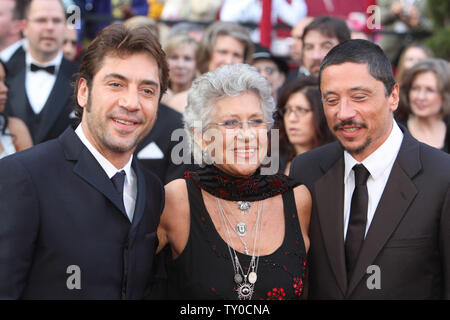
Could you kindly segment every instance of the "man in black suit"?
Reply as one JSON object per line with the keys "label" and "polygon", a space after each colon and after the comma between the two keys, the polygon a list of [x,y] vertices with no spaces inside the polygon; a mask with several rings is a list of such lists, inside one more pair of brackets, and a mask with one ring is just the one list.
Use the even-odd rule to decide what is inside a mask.
{"label": "man in black suit", "polygon": [[164,204],[164,190],[157,176],[143,170],[133,155],[136,145],[149,132],[155,121],[158,104],[168,85],[168,68],[165,55],[156,39],[147,27],[137,27],[131,31],[121,24],[113,24],[102,31],[89,47],[81,65],[75,95],[77,99],[76,114],[82,119],[75,131],[70,127],[59,137],[41,144],[21,153],[17,153],[0,161],[0,299],[141,299],[146,295],[152,272],[153,257],[157,246],[156,230]]}
{"label": "man in black suit", "polygon": [[450,299],[450,155],[416,141],[407,131],[393,120],[393,112],[398,106],[398,86],[394,80],[390,63],[380,48],[371,42],[363,40],[351,40],[333,48],[324,59],[320,69],[320,86],[325,113],[329,126],[338,141],[311,151],[294,159],[290,174],[296,181],[306,184],[312,193],[313,207],[310,230],[309,273],[309,297],[315,299]]}
{"label": "man in black suit", "polygon": [[29,129],[35,144],[58,137],[74,120],[71,114],[74,102],[72,98],[73,89],[71,85],[72,77],[78,70],[79,65],[64,58],[62,50],[65,28],[65,12],[61,0],[33,0],[25,7],[25,19],[23,32],[27,40],[27,48],[26,53],[19,49],[19,56],[7,65],[9,70],[7,80],[9,88],[7,103],[5,109],[7,114],[20,118],[25,122]]}

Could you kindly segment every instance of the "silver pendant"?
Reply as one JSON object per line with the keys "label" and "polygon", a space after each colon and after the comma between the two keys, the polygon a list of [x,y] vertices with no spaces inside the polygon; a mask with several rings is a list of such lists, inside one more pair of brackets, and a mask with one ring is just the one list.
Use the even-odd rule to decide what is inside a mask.
{"label": "silver pendant", "polygon": [[247,231],[247,227],[245,223],[243,222],[239,222],[236,226],[235,228],[236,232],[237,233],[239,237],[244,237],[246,235]]}
{"label": "silver pendant", "polygon": [[238,201],[237,203],[238,209],[242,211],[246,211],[246,210],[250,209],[251,205],[248,201]]}
{"label": "silver pendant", "polygon": [[252,273],[251,271],[248,277],[248,281],[252,284],[254,284],[257,280],[257,276],[256,272],[252,271]]}
{"label": "silver pendant", "polygon": [[237,290],[238,292],[238,298],[242,300],[250,300],[253,294],[253,290],[252,285],[245,283],[239,286]]}
{"label": "silver pendant", "polygon": [[236,284],[238,284],[242,283],[242,279],[243,280],[241,275],[238,273],[236,275],[235,273],[234,280]]}

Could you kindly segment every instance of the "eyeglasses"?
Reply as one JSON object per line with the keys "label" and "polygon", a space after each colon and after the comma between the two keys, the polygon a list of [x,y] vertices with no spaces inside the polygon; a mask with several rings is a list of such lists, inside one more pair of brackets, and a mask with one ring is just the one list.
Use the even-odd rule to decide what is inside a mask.
{"label": "eyeglasses", "polygon": [[246,123],[249,128],[256,129],[263,128],[267,128],[268,124],[267,122],[262,119],[251,119],[246,121],[242,121],[235,119],[230,119],[223,122],[217,123],[211,123],[208,125],[215,125],[223,127],[227,129],[234,129],[243,128],[243,124]]}
{"label": "eyeglasses", "polygon": [[295,108],[287,108],[281,111],[282,116],[288,116],[292,114],[293,113],[296,117],[300,116],[304,116],[313,110],[301,107],[297,107]]}

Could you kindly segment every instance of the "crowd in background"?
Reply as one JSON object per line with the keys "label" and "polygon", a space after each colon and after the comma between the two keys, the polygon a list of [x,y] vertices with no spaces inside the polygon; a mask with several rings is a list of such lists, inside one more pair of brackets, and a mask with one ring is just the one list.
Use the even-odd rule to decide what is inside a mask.
{"label": "crowd in background", "polygon": [[[449,154],[450,150],[450,62],[426,46],[422,37],[432,31],[426,1],[400,0],[387,1],[239,0],[0,0],[0,249],[0,298],[52,299],[218,299],[424,299],[449,298],[450,234]],[[372,266],[382,270],[383,285],[371,287],[369,277]]]}
{"label": "crowd in background", "polygon": [[[433,58],[433,52],[417,39],[403,35],[410,30],[431,31],[431,26],[425,10],[426,1],[357,1],[351,1],[342,8],[333,6],[333,1],[324,1],[320,4],[302,0],[272,0],[271,22],[274,27],[270,49],[260,44],[259,22],[263,13],[262,0],[210,0],[206,1],[156,0],[32,0],[1,0],[0,5],[0,56],[2,63],[0,70],[0,158],[56,137],[69,125],[76,125],[77,120],[72,109],[74,103],[72,82],[85,48],[89,42],[102,28],[111,23],[124,23],[129,26],[149,25],[158,37],[167,57],[170,70],[169,89],[161,100],[157,121],[151,133],[140,144],[136,151],[137,158],[158,174],[164,184],[182,175],[186,167],[172,162],[171,153],[177,142],[170,139],[172,131],[183,126],[182,114],[187,103],[189,89],[197,76],[228,64],[246,63],[254,66],[269,82],[277,107],[275,128],[280,129],[280,171],[288,173],[290,162],[295,156],[334,140],[324,118],[317,77],[322,60],[332,47],[351,38],[363,38],[378,43],[383,49],[396,70],[396,79],[401,87],[402,100],[395,116],[419,140],[449,153],[450,72],[448,60]],[[375,29],[368,28],[368,14],[365,10],[371,4],[377,4],[381,14],[381,28]]]}

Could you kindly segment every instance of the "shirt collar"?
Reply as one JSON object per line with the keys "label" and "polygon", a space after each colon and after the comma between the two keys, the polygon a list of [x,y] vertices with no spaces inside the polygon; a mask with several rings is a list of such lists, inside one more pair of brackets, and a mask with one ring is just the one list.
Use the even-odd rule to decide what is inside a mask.
{"label": "shirt collar", "polygon": [[16,51],[22,46],[22,40],[19,40],[1,51],[0,54],[0,59],[4,62],[8,62]]}
{"label": "shirt collar", "polygon": [[29,52],[28,50],[26,53],[26,65],[28,69],[32,63],[42,67],[52,66],[51,65],[55,66],[55,75],[58,73],[59,67],[62,61],[63,57],[63,52],[61,51],[59,51],[55,58],[52,60],[48,62],[43,64],[39,62],[38,62],[33,58]]}
{"label": "shirt collar", "polygon": [[79,124],[75,131],[78,136],[82,142],[87,148],[105,171],[110,180],[118,171],[124,170],[126,174],[126,178],[128,182],[131,177],[131,164],[133,159],[133,155],[131,155],[130,159],[126,165],[122,169],[118,169],[98,151],[90,142],[85,135],[81,124]]}
{"label": "shirt collar", "polygon": [[[369,156],[361,162],[369,172],[372,179],[376,180],[389,168],[396,158],[403,139],[403,133],[394,120],[393,122],[393,127],[390,134],[384,143]],[[354,165],[360,163],[356,160],[346,151],[344,151],[345,170],[344,175],[344,180],[346,182]]]}

